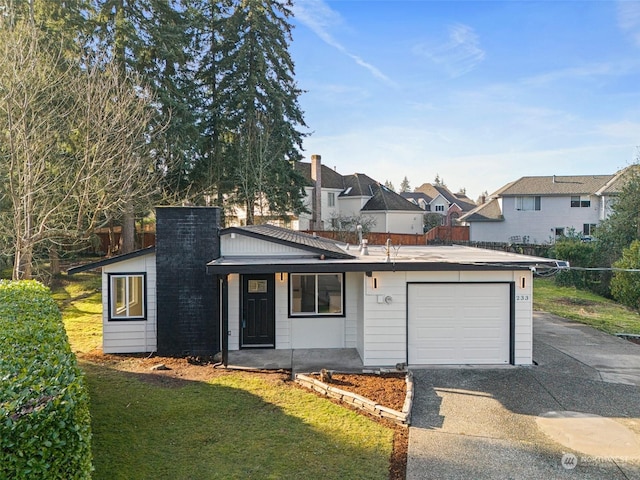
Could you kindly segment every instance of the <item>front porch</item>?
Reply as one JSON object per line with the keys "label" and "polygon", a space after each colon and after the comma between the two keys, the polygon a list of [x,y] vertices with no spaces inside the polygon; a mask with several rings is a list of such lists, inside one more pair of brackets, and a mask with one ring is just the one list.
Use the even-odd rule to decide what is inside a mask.
{"label": "front porch", "polygon": [[322,368],[347,373],[359,373],[363,371],[363,362],[355,348],[316,348],[312,349],[247,349],[228,351],[228,366],[259,369],[289,369],[294,373],[304,373],[319,372]]}

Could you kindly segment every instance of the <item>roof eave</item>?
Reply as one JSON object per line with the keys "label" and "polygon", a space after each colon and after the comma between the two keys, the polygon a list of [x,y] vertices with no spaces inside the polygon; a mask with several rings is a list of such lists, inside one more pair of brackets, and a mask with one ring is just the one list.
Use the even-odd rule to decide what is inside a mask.
{"label": "roof eave", "polygon": [[324,255],[326,258],[343,259],[352,259],[355,257],[345,252],[342,253],[311,246],[289,241],[275,237],[267,236],[256,232],[245,230],[239,227],[230,227],[221,231],[220,235],[235,233],[245,235],[250,237],[299,249],[320,255]]}
{"label": "roof eave", "polygon": [[374,272],[425,271],[486,271],[509,270],[529,270],[533,267],[555,267],[555,261],[547,264],[543,262],[518,262],[498,263],[494,262],[464,263],[440,262],[412,262],[402,263],[370,262],[346,262],[326,260],[301,264],[274,263],[262,264],[254,262],[240,265],[234,265],[216,264],[215,261],[206,265],[207,274],[215,275],[261,273],[330,273],[353,272]]}
{"label": "roof eave", "polygon": [[66,274],[72,275],[86,271],[92,270],[131,259],[155,253],[155,246],[152,246],[125,254],[120,255],[79,266],[68,269]]}

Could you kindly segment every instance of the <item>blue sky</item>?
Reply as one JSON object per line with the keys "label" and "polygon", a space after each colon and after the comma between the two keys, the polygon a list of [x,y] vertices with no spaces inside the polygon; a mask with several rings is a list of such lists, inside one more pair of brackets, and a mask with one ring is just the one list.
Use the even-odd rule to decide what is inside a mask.
{"label": "blue sky", "polygon": [[565,1],[524,2],[516,1],[294,0],[293,41],[290,51],[295,63],[297,85],[306,92],[299,98],[311,135],[304,140],[305,155],[321,154],[323,162],[344,174],[362,172],[380,181],[390,180],[397,188],[405,174],[413,188],[440,176],[453,192],[464,187],[473,200],[486,190],[490,193],[509,182],[525,175],[611,174],[633,162],[640,144],[640,1]]}

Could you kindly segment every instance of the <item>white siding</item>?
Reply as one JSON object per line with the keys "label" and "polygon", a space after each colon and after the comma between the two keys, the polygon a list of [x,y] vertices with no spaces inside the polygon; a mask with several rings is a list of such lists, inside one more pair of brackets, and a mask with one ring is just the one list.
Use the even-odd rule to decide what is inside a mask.
{"label": "white siding", "polygon": [[221,254],[223,257],[242,256],[310,256],[309,252],[304,250],[273,242],[238,234],[227,234],[221,236]]}
{"label": "white siding", "polygon": [[[323,230],[331,230],[331,220],[336,216],[341,214],[339,207],[338,197],[342,190],[338,189],[323,188],[322,191],[321,218],[323,222]],[[310,230],[311,213],[302,213],[299,216],[299,230]],[[310,212],[312,211],[311,198],[313,187],[305,187],[305,195],[303,198],[303,203],[307,210]],[[329,193],[334,193],[335,202],[333,207],[329,207]]]}
{"label": "white siding", "polygon": [[359,323],[362,316],[361,312],[362,284],[363,273],[347,272],[345,276],[345,348],[356,348],[358,344],[358,334]]}
{"label": "white siding", "polygon": [[[525,271],[490,271],[410,272],[373,272],[371,277],[364,277],[364,288],[362,317],[356,320],[362,324],[362,333],[358,330],[357,335],[362,334],[362,345],[359,338],[357,347],[365,366],[391,366],[407,360],[406,338],[407,320],[407,282],[515,282],[515,342],[514,349],[515,365],[531,365],[532,358],[532,272]],[[384,302],[386,296],[392,297],[389,304]],[[378,288],[373,288],[375,278]],[[524,288],[520,281],[524,277]]]}
{"label": "white siding", "polygon": [[387,232],[393,233],[414,234],[423,234],[423,212],[402,212],[394,211],[387,213]]}
{"label": "white siding", "polygon": [[229,335],[228,342],[228,350],[238,350],[240,342],[240,277],[236,274],[230,274],[228,278],[228,330],[227,334]]}
{"label": "white siding", "polygon": [[[103,314],[103,353],[128,353],[153,352],[157,350],[157,313],[156,290],[156,275],[155,254],[150,254],[105,266],[102,270],[102,294]],[[147,319],[143,321],[131,320],[109,321],[108,274],[119,274],[122,273],[146,273],[146,309]]]}
{"label": "white siding", "polygon": [[[289,317],[289,279],[287,273],[283,273],[280,281],[280,273],[275,273],[275,317],[276,349],[307,348],[356,348],[358,332],[358,323],[362,316],[360,309],[362,273],[346,273],[345,278],[345,317]],[[239,275],[229,275],[228,282],[228,319],[230,335],[229,340],[229,350],[239,350],[240,342],[241,284]]]}
{"label": "white siding", "polygon": [[[364,328],[364,351],[363,362],[365,366],[393,366],[398,363],[406,361],[406,272],[373,272],[371,277],[365,277],[363,302]],[[385,303],[385,297],[390,297],[390,303]],[[378,287],[374,289],[374,280]]]}
{"label": "white siding", "polygon": [[352,288],[352,294],[356,299],[357,303],[356,316],[355,320],[356,324],[356,348],[361,358],[364,359],[365,350],[364,335],[364,295],[365,283],[368,279],[363,272],[356,277],[355,285]]}
{"label": "white siding", "polygon": [[505,221],[497,222],[471,222],[470,231],[470,240],[476,241],[509,242],[511,237],[528,237],[528,242],[540,244],[555,242],[555,228],[573,228],[577,233],[581,233],[583,229],[583,224],[598,224],[602,216],[602,208],[600,204],[600,197],[590,196],[591,207],[570,207],[570,196],[554,197],[541,196],[540,210],[524,211],[516,210],[516,202],[515,197],[506,197],[502,199],[502,211]]}
{"label": "white siding", "polygon": [[[430,212],[434,213],[438,213],[444,216],[447,212],[449,207],[449,203],[442,195],[438,195],[437,197],[430,202]],[[441,207],[443,209],[438,211],[437,207]]]}
{"label": "white siding", "polygon": [[276,349],[289,349],[294,348],[292,342],[292,324],[291,320],[288,316],[288,284],[289,280],[287,272],[282,274],[282,281],[280,273],[275,273],[275,280],[276,293],[275,298],[275,327],[276,339],[275,343]]}
{"label": "white siding", "polygon": [[365,196],[344,196],[337,198],[338,206],[341,216],[349,217],[356,216],[360,215],[362,208],[371,197]]}

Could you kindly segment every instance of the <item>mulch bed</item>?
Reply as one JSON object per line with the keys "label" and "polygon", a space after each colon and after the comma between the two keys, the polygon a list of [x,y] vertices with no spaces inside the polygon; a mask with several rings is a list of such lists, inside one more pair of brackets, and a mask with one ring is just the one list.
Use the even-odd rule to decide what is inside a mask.
{"label": "mulch bed", "polygon": [[[361,395],[380,404],[398,411],[402,410],[406,395],[405,373],[361,374],[349,374],[333,373],[330,385],[354,393]],[[377,421],[394,430],[394,438],[392,455],[390,461],[389,480],[404,480],[406,476],[406,469],[409,431],[407,427],[398,425],[386,419],[372,416],[358,409],[353,408],[342,402],[325,397],[335,402],[352,409]],[[310,375],[319,380],[319,375]]]}

